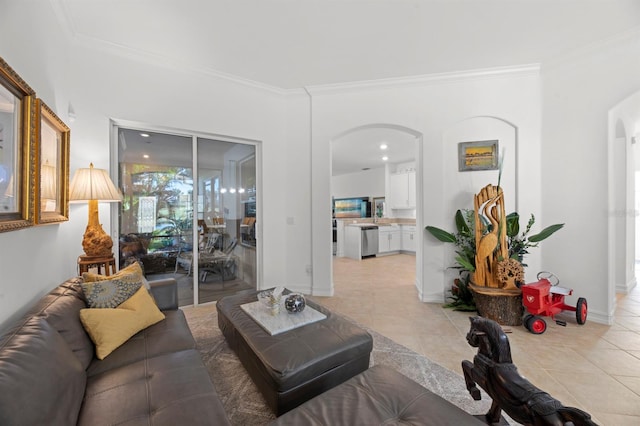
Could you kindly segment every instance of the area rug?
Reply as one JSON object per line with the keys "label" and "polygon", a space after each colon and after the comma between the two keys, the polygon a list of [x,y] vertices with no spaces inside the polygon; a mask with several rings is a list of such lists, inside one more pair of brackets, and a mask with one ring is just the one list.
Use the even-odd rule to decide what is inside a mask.
{"label": "area rug", "polygon": [[[266,404],[261,394],[252,381],[237,357],[227,344],[217,324],[217,315],[215,303],[193,307],[182,308],[186,316],[190,328],[195,338],[199,350],[231,423],[240,426],[254,426],[265,425],[276,418]],[[471,414],[484,414],[489,410],[491,399],[483,392],[481,401],[474,401],[467,392],[463,377],[366,327],[359,325],[373,336],[373,350],[371,356],[371,365],[383,364],[393,368]]]}

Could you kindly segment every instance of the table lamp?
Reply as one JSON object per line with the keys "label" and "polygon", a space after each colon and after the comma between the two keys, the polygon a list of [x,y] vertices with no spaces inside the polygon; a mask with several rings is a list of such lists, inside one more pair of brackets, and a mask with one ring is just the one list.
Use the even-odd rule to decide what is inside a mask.
{"label": "table lamp", "polygon": [[88,201],[88,224],[84,234],[82,245],[86,256],[89,257],[97,257],[112,256],[112,249],[113,243],[111,238],[103,229],[99,221],[98,202],[122,202],[122,196],[111,180],[106,170],[100,169],[94,169],[92,162],[89,168],[82,168],[77,170],[70,184],[70,201]]}

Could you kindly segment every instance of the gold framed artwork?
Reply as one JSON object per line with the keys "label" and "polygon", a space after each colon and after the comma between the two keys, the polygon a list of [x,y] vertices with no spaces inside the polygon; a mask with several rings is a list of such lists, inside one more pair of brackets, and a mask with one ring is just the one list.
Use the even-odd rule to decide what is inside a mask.
{"label": "gold framed artwork", "polygon": [[499,168],[498,140],[486,140],[484,141],[462,142],[458,144],[458,161],[459,171],[494,170]]}
{"label": "gold framed artwork", "polygon": [[45,224],[61,222],[69,220],[69,169],[70,129],[58,117],[40,98],[36,100],[37,123],[36,127],[38,156],[37,172],[38,190],[36,198],[36,224]]}
{"label": "gold framed artwork", "polygon": [[35,151],[35,93],[29,86],[4,60],[0,57],[0,233],[25,228],[34,224],[35,208],[35,195],[37,188],[35,177],[36,156]]}

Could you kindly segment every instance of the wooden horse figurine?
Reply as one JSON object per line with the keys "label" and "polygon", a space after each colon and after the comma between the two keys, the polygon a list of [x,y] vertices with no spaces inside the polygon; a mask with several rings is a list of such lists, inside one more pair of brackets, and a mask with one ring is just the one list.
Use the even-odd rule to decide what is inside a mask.
{"label": "wooden horse figurine", "polygon": [[561,402],[535,386],[519,374],[516,367],[512,362],[509,341],[501,327],[494,321],[480,317],[470,317],[471,327],[466,337],[470,345],[479,349],[472,363],[466,360],[461,363],[467,388],[474,400],[481,400],[481,395],[476,383],[492,398],[492,405],[485,417],[488,424],[500,424],[502,409],[513,419],[523,425],[540,426],[595,426],[589,414],[576,408],[563,406]]}

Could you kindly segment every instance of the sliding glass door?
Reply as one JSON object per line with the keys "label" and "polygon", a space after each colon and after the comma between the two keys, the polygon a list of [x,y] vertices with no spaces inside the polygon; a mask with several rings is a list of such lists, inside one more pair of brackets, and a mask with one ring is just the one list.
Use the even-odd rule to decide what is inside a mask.
{"label": "sliding glass door", "polygon": [[231,291],[256,288],[256,151],[254,145],[123,128],[118,128],[118,152],[119,184],[124,196],[119,215],[119,247],[121,268],[135,261],[141,263],[148,280],[172,277],[178,280],[180,306],[214,301]]}
{"label": "sliding glass door", "polygon": [[[247,207],[247,201],[252,198],[255,206],[255,146],[214,140],[198,137],[197,142],[197,187],[198,197],[197,210],[199,251],[198,274],[199,281],[198,296],[199,301],[217,300],[216,294],[226,292],[228,288],[243,289],[256,288],[255,266],[256,260],[255,234],[256,210]],[[253,159],[253,168],[242,167],[245,163]]]}

